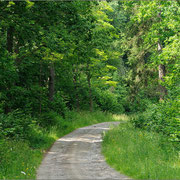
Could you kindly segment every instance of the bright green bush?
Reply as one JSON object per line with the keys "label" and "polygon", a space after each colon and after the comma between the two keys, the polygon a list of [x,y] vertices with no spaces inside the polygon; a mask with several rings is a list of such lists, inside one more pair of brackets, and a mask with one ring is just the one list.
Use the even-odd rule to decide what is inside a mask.
{"label": "bright green bush", "polygon": [[62,115],[63,117],[64,115],[67,110],[67,109],[64,99],[62,97],[60,92],[58,91],[54,96],[54,100],[51,102],[49,102],[51,109],[52,110]]}
{"label": "bright green bush", "polygon": [[22,111],[20,111],[17,110],[12,112],[7,115],[3,114],[0,114],[0,125],[1,135],[9,138],[20,139],[27,139],[32,128],[36,122],[36,119],[31,117],[32,116],[24,114]]}
{"label": "bright green bush", "polygon": [[129,95],[128,100],[127,100],[125,105],[127,110],[128,111],[132,113],[143,112],[150,106],[154,103],[157,103],[158,102],[158,98],[156,96],[152,97],[147,96],[148,93],[147,92],[143,90],[139,90],[139,92],[135,95],[132,96],[131,94]]}
{"label": "bright green bush", "polygon": [[108,90],[101,91],[103,90],[100,90],[100,89],[95,92],[95,99],[94,97],[95,102],[100,110],[105,111],[107,111],[113,113],[122,113],[124,112],[124,108],[121,101],[119,100],[118,102],[118,97],[117,95],[113,93]]}
{"label": "bright green bush", "polygon": [[171,141],[176,141],[176,142],[180,141],[180,118],[179,114],[180,110],[180,101],[178,100],[168,100],[155,105],[155,104],[148,107],[147,111],[132,118],[131,120],[135,127],[140,128],[147,129],[145,130],[152,131],[161,132],[168,136]]}

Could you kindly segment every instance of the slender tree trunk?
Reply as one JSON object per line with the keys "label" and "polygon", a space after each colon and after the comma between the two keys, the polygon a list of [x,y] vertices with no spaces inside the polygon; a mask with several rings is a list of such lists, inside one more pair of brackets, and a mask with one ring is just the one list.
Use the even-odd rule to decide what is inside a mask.
{"label": "slender tree trunk", "polygon": [[[159,64],[158,69],[159,73],[159,77],[160,83],[165,80],[162,78],[165,76],[166,72],[165,65],[161,64]],[[159,83],[160,95],[160,99],[159,99],[160,101],[164,100],[164,97],[167,93],[167,91],[165,87],[160,84]],[[159,40],[157,49],[160,54],[162,51],[162,46]],[[161,12],[162,14],[161,9],[158,15],[159,20],[160,18],[160,22],[162,21]]]}
{"label": "slender tree trunk", "polygon": [[42,112],[42,92],[41,88],[42,84],[41,85],[42,79],[42,62],[40,59],[40,69],[39,82],[40,89],[39,100],[39,112],[40,116]]}
{"label": "slender tree trunk", "polygon": [[[160,64],[159,67],[159,79],[160,81],[164,81],[163,77],[165,76],[165,66],[162,64]],[[159,83],[160,93],[160,101],[164,100],[164,98],[167,93],[167,91],[165,87],[160,84]]]}
{"label": "slender tree trunk", "polygon": [[[13,40],[14,32],[14,28],[15,27],[11,26],[7,29],[7,37],[6,42],[7,50],[9,53],[13,53]],[[8,113],[12,110],[11,109],[8,104],[7,102],[5,105],[4,113],[5,111],[6,115]]]}
{"label": "slender tree trunk", "polygon": [[79,96],[77,90],[78,90],[77,81],[77,69],[74,69],[73,73],[74,72],[73,80],[74,84],[74,88],[76,101],[76,110],[79,111],[80,109],[79,100]]}
{"label": "slender tree trunk", "polygon": [[15,54],[16,52],[17,58],[15,60],[15,64],[18,68],[19,64],[20,66],[21,60],[18,56],[19,52],[20,44],[18,40],[19,39],[16,39],[14,49]]}
{"label": "slender tree trunk", "polygon": [[54,94],[55,84],[55,75],[54,64],[52,61],[50,64],[50,69],[49,84],[49,100],[52,101],[53,101]]}
{"label": "slender tree trunk", "polygon": [[[161,64],[160,63],[158,68],[159,74],[159,78],[160,82],[165,80],[162,78],[165,76],[166,72],[165,65]],[[164,98],[164,97],[167,93],[167,91],[165,87],[160,84],[159,83],[160,95],[160,100],[161,102]],[[162,51],[162,47],[159,41],[158,44],[158,52],[161,52]]]}
{"label": "slender tree trunk", "polygon": [[87,81],[88,80],[89,94],[89,100],[90,110],[92,113],[93,109],[93,102],[92,95],[91,82],[90,76],[88,75]]}
{"label": "slender tree trunk", "polygon": [[9,53],[12,53],[13,51],[13,41],[14,27],[12,26],[10,26],[7,31],[7,49]]}
{"label": "slender tree trunk", "polygon": [[92,95],[91,82],[91,78],[89,68],[89,64],[87,64],[87,79],[89,91],[89,102],[90,112],[94,111],[93,110],[93,100]]}

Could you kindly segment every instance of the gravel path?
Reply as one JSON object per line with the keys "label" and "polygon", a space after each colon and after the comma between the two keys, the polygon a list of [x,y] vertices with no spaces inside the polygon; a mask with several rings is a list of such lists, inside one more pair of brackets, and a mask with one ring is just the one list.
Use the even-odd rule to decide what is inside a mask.
{"label": "gravel path", "polygon": [[81,179],[85,180],[90,179],[94,180],[95,179],[118,179],[122,180],[127,179],[131,179],[120,174],[116,171],[108,166],[104,158],[101,154],[101,145],[102,139],[101,135],[104,131],[108,130],[110,125],[115,124],[116,126],[119,122],[106,122],[104,123],[97,124],[90,126],[80,128],[65,136],[57,140],[45,157],[37,172],[37,179],[62,179],[66,180],[70,179],[72,180]]}

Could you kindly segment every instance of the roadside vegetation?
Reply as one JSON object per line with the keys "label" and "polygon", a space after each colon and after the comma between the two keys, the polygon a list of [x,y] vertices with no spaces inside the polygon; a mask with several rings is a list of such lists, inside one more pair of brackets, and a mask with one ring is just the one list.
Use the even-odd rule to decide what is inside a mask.
{"label": "roadside vegetation", "polygon": [[[163,174],[170,178],[176,178],[179,171],[179,162],[176,157],[179,152],[180,132],[180,78],[180,35],[179,31],[180,13],[180,4],[178,0],[136,1],[82,1],[78,0],[70,1],[0,1],[0,179],[16,179],[35,178],[35,172],[42,159],[45,152],[53,143],[56,139],[80,127],[100,122],[118,120],[130,121],[128,124],[109,132],[105,137],[104,147],[103,151],[109,163],[124,173],[136,178],[164,178]],[[118,154],[129,157],[129,161],[121,162]],[[127,143],[121,140],[123,136],[130,145],[120,143]],[[140,154],[139,160],[135,160],[135,154]],[[139,147],[145,147],[144,153]],[[123,151],[121,146],[126,146]],[[156,165],[152,165],[157,159]],[[135,171],[139,170],[139,176]],[[110,148],[115,149],[111,152]],[[126,129],[127,133],[122,129]]]}
{"label": "roadside vegetation", "polygon": [[102,148],[102,152],[106,159],[107,163],[121,173],[135,179],[163,179],[161,180],[170,179],[180,179],[180,163],[179,154],[180,146],[174,146],[174,142],[169,142],[167,137],[162,134],[150,132],[144,130],[136,129],[133,127],[131,123],[124,123],[111,130],[105,134]]}
{"label": "roadside vegetation", "polygon": [[[0,165],[0,179],[35,179],[36,175],[36,171],[42,159],[44,154],[58,138],[69,133],[78,128],[86,126],[93,124],[110,121],[114,121],[114,120],[111,114],[98,111],[92,113],[84,111],[82,112],[76,112],[70,111],[72,112],[67,112],[66,117],[64,119],[57,114],[52,114],[49,120],[57,122],[45,128],[41,127],[38,125],[33,124],[29,130],[29,137],[25,137],[23,134],[18,134],[22,137],[17,139],[17,137],[12,140],[12,138],[1,139],[0,144],[0,158],[1,156]],[[13,124],[11,129],[9,127],[9,132],[14,126]]]}

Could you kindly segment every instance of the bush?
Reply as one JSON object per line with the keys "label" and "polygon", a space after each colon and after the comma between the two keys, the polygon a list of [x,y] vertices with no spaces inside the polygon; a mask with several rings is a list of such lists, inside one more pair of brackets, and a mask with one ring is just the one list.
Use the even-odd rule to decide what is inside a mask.
{"label": "bush", "polygon": [[148,107],[147,111],[143,113],[138,115],[131,119],[131,120],[135,127],[146,129],[146,130],[151,131],[161,132],[166,135],[170,137],[168,138],[172,141],[180,141],[180,122],[179,118],[180,106],[180,101],[176,100],[169,100],[160,103],[156,105],[152,105]]}
{"label": "bush", "polygon": [[124,109],[122,103],[118,101],[117,95],[114,94],[108,90],[104,91],[103,91],[99,89],[100,90],[96,90],[95,95],[95,102],[100,110],[105,111],[107,111],[113,113],[123,113],[124,111]]}
{"label": "bush", "polygon": [[145,110],[154,103],[157,103],[158,101],[157,97],[151,97],[151,98],[147,96],[147,92],[142,90],[138,90],[140,91],[135,95],[130,95],[129,99],[130,100],[126,101],[126,105],[125,106],[127,110],[128,111],[134,113],[147,111]]}
{"label": "bush", "polygon": [[26,115],[21,111],[17,110],[12,112],[7,115],[3,114],[0,114],[0,124],[1,136],[4,136],[10,138],[23,139],[27,139],[32,128],[36,122],[36,119],[31,117],[30,115]]}
{"label": "bush", "polygon": [[50,101],[51,107],[51,109],[56,112],[62,115],[63,117],[64,115],[67,110],[67,108],[63,98],[62,97],[59,91],[54,95],[54,99],[51,103]]}
{"label": "bush", "polygon": [[39,121],[39,124],[41,127],[48,128],[52,126],[58,126],[60,123],[62,119],[62,118],[57,112],[51,111],[49,112],[48,112],[41,114]]}

